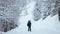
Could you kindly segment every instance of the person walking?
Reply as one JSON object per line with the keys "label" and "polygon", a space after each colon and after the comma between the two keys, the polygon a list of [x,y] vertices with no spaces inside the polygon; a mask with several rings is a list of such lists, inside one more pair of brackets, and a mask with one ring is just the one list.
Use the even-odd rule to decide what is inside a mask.
{"label": "person walking", "polygon": [[28,31],[31,31],[31,21],[29,20],[27,24],[28,27]]}

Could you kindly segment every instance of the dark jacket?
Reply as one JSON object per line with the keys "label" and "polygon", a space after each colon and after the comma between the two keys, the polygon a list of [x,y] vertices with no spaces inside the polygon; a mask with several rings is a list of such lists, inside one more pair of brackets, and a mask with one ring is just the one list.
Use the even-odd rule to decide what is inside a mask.
{"label": "dark jacket", "polygon": [[31,27],[31,23],[32,22],[28,21],[27,26],[30,27]]}

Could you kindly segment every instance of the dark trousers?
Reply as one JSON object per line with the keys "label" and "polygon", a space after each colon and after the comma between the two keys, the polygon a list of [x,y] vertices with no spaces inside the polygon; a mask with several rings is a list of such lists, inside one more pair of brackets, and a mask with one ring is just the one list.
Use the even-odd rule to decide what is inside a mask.
{"label": "dark trousers", "polygon": [[28,31],[31,31],[31,27],[28,27]]}

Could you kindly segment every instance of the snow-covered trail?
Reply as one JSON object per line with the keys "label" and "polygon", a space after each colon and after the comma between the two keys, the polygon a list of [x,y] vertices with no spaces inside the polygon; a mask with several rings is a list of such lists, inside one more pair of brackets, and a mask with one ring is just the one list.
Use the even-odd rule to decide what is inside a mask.
{"label": "snow-covered trail", "polygon": [[[26,22],[27,24],[27,21],[32,19],[33,18],[32,13],[33,15],[33,11],[36,3],[37,2],[33,1],[31,2],[28,4],[26,4],[28,5],[24,7],[25,9],[21,11],[23,12],[21,13],[18,21],[19,23],[23,23]],[[27,12],[29,14],[25,15],[26,12]],[[24,10],[26,9],[26,11]],[[27,8],[25,8],[25,7],[26,7]]]}
{"label": "snow-covered trail", "polygon": [[[19,23],[20,25],[14,29],[10,31],[9,31],[6,33],[3,34],[60,34],[60,22],[58,20],[58,16],[56,15],[53,17],[48,16],[45,20],[40,19],[38,22],[37,20],[37,22],[32,19],[32,12],[34,8],[35,4],[35,2],[31,2],[28,6],[29,6],[29,9],[27,9],[28,13],[29,14],[25,16],[21,16],[19,19]],[[32,31],[30,32],[27,31],[27,24],[28,20],[30,20],[31,18],[32,27]]]}
{"label": "snow-covered trail", "polygon": [[51,16],[48,17],[44,20],[40,20],[36,22],[32,20],[32,32],[28,32],[27,29],[26,20],[25,22],[20,24],[20,26],[6,33],[3,34],[60,34],[60,22],[58,22],[58,19],[56,14],[54,17],[49,17]]}

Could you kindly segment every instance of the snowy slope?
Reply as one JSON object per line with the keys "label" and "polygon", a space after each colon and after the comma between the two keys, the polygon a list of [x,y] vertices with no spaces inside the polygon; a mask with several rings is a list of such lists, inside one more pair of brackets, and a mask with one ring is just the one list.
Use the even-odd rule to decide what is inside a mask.
{"label": "snowy slope", "polygon": [[[57,15],[53,16],[55,17],[49,17],[51,16],[48,17],[44,20],[40,20],[36,22],[33,20],[32,21],[32,32],[28,32],[27,29],[27,24],[26,26],[27,22],[26,18],[27,17],[23,18],[23,20],[19,27],[16,28],[6,33],[3,34],[60,34],[60,22],[58,20]],[[25,20],[24,21],[24,19],[25,19]]]}
{"label": "snowy slope", "polygon": [[[48,16],[45,20],[40,19],[39,21],[34,21],[32,18],[32,10],[33,12],[32,8],[33,9],[35,5],[35,2],[31,2],[29,5],[30,8],[28,10],[27,8],[28,14],[29,15],[23,16],[20,17],[18,23],[19,21],[19,26],[12,30],[5,33],[3,34],[60,34],[60,22],[58,20],[58,15],[56,15],[53,17]],[[27,31],[27,24],[28,20],[31,20],[32,26],[32,31],[30,32]]]}

